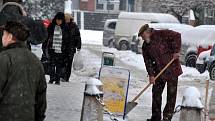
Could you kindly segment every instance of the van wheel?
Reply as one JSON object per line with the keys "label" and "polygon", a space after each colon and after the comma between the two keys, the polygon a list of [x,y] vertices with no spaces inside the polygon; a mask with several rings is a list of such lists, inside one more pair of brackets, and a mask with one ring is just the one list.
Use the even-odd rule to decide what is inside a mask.
{"label": "van wheel", "polygon": [[189,67],[196,67],[197,55],[198,54],[193,54],[195,53],[187,55],[185,62],[186,62],[186,66]]}
{"label": "van wheel", "polygon": [[211,80],[215,80],[215,63],[211,65],[209,72],[210,78]]}
{"label": "van wheel", "polygon": [[119,50],[125,50],[123,51],[128,50],[129,50],[129,43],[126,41],[121,41],[119,45]]}

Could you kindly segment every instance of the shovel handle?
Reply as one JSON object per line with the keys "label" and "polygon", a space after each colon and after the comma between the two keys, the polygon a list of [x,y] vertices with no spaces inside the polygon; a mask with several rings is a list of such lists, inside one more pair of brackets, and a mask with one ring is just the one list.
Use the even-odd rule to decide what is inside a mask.
{"label": "shovel handle", "polygon": [[[163,73],[175,60],[174,58],[163,68],[155,78],[155,82]],[[136,97],[131,101],[134,102],[150,87],[151,83],[150,82]]]}

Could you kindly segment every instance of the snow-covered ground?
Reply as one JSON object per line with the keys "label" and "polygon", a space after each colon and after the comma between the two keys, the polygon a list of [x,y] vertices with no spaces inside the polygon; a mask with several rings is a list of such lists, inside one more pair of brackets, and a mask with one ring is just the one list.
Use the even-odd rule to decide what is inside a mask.
{"label": "snow-covered ground", "polygon": [[[101,66],[101,58],[102,52],[111,52],[115,54],[116,58],[116,66],[118,66],[129,69],[131,72],[131,78],[129,90],[129,95],[128,99],[130,100],[148,83],[148,79],[142,55],[134,53],[130,51],[119,51],[115,49],[111,48],[103,47],[102,44],[102,37],[103,32],[99,31],[81,30],[81,34],[83,42],[83,47],[82,52],[84,63],[84,69],[77,71],[72,71],[72,75],[70,79],[71,83],[67,84],[63,83],[62,86],[58,87],[51,85],[48,86],[48,102],[48,108],[47,115],[48,117],[46,121],[78,121],[71,118],[76,117],[75,119],[80,116],[81,107],[79,103],[83,104],[81,98],[77,98],[71,93],[79,93],[79,94],[83,93],[83,83],[91,77],[98,77],[98,73]],[[187,87],[194,86],[200,91],[200,95],[203,100],[205,91],[205,80],[208,79],[208,72],[200,74],[196,69],[182,66],[183,72],[179,79],[178,94],[177,101],[177,105],[181,105],[183,95],[184,91]],[[138,101],[138,106],[128,115],[129,121],[142,121],[150,117],[151,111],[151,87],[141,97]],[[33,51],[36,55],[41,56],[40,46],[34,46]],[[166,88],[163,95],[164,101],[163,99],[163,104],[165,104],[166,94]],[[66,112],[61,108],[65,107],[64,102],[69,104],[66,108]],[[178,121],[179,114],[174,117],[173,121]],[[54,112],[57,112],[60,116],[54,115]],[[74,88],[75,90],[72,89],[73,86],[80,88]],[[70,111],[75,114],[69,114],[69,110]],[[72,105],[71,101],[76,100]],[[51,118],[52,114],[56,118]],[[60,111],[66,114],[62,115]],[[70,93],[64,93],[64,91],[68,92]],[[74,86],[78,84],[80,86]],[[55,103],[59,103],[56,106]],[[62,99],[67,98],[69,99]]]}

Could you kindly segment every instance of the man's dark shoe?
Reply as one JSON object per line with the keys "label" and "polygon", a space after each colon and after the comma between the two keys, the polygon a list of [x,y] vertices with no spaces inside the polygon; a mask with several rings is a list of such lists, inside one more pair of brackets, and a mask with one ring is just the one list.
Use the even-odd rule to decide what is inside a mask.
{"label": "man's dark shoe", "polygon": [[60,78],[61,83],[62,82],[66,82],[66,80],[62,78]]}
{"label": "man's dark shoe", "polygon": [[53,81],[49,81],[48,85],[49,84],[53,84]]}
{"label": "man's dark shoe", "polygon": [[55,82],[56,85],[60,85],[60,81],[56,81],[58,82]]}

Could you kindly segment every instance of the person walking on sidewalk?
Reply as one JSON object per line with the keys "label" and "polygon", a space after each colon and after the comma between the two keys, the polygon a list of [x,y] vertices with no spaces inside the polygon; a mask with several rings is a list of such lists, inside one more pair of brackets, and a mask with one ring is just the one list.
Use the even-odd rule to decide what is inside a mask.
{"label": "person walking on sidewalk", "polygon": [[[162,95],[164,88],[167,82],[167,102],[165,108],[163,112],[163,119],[162,121],[171,121],[175,107],[177,92],[178,76],[182,74],[182,71],[179,59],[180,55],[181,43],[181,36],[179,33],[169,30],[155,30],[151,29],[147,23],[146,25],[142,26],[138,34],[144,41],[142,48],[143,55],[146,67],[149,77],[149,81],[153,84],[152,95],[152,114],[151,119],[146,120],[149,121],[161,121],[162,118],[161,115]],[[170,62],[173,57],[175,60],[172,64],[156,81],[154,80],[156,75]]]}
{"label": "person walking on sidewalk", "polygon": [[65,67],[65,71],[64,69],[65,73],[63,75],[63,80],[67,82],[69,82],[69,79],[71,75],[71,71],[73,60],[74,55],[76,52],[76,50],[79,51],[81,50],[81,45],[82,45],[80,33],[79,29],[77,25],[74,21],[73,17],[69,14],[65,14],[65,18],[66,22],[68,25],[70,30],[71,40],[70,44],[68,45],[71,45],[70,50],[68,50],[65,59],[64,57]]}
{"label": "person walking on sidewalk", "polygon": [[30,33],[27,27],[22,24],[17,22],[10,21],[4,26],[0,26],[0,30],[3,31],[3,35],[2,39],[3,49],[0,53],[0,121],[43,121],[45,118],[46,104],[47,106],[46,97],[46,92],[47,86],[44,71],[42,66],[38,58],[32,53],[27,49],[26,41]]}
{"label": "person walking on sidewalk", "polygon": [[64,67],[64,58],[66,58],[71,51],[73,46],[71,45],[72,37],[70,33],[70,28],[67,23],[66,25],[65,18],[65,17],[64,13],[60,12],[58,12],[52,21],[52,22],[48,27],[48,39],[44,42],[42,46],[43,52],[49,58],[50,62],[50,79],[49,83],[51,84],[54,83],[59,85],[61,80]]}

